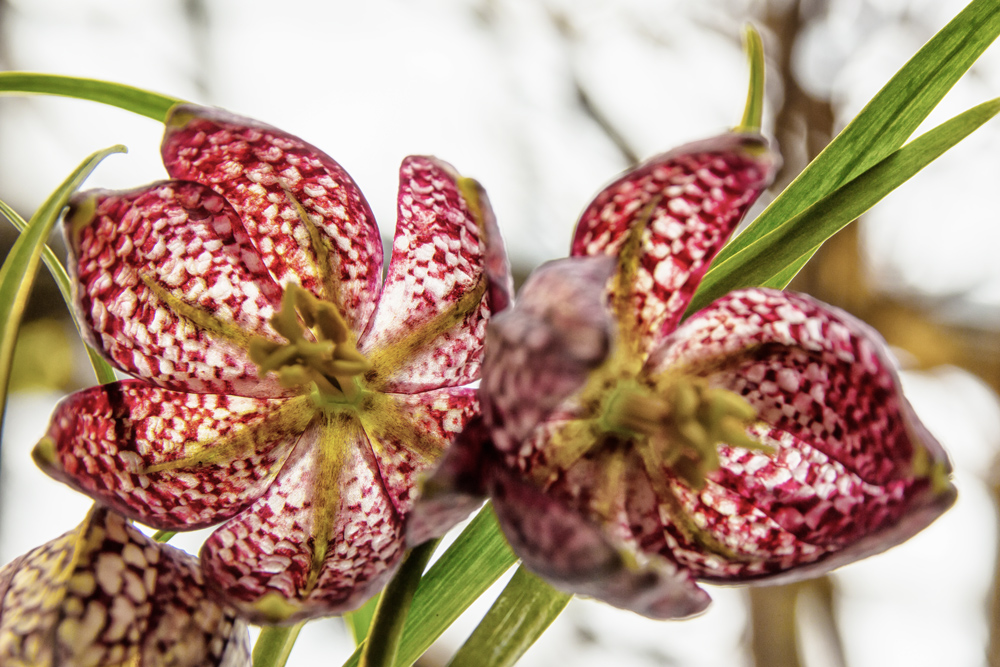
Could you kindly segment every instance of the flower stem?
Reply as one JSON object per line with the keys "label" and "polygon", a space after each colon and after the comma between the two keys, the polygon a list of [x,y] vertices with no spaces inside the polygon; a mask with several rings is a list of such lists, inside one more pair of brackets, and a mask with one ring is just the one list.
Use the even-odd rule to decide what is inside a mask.
{"label": "flower stem", "polygon": [[414,593],[429,560],[439,541],[435,539],[426,542],[411,550],[406,556],[399,570],[383,591],[375,612],[359,661],[359,667],[393,667],[401,635]]}
{"label": "flower stem", "polygon": [[284,667],[300,631],[306,622],[303,621],[291,626],[264,626],[254,646],[252,657],[253,667]]}
{"label": "flower stem", "polygon": [[764,75],[765,65],[763,48],[761,36],[753,26],[749,24],[745,27],[744,38],[750,69],[748,92],[743,117],[739,125],[734,130],[738,132],[754,132],[759,131],[761,126],[764,89]]}

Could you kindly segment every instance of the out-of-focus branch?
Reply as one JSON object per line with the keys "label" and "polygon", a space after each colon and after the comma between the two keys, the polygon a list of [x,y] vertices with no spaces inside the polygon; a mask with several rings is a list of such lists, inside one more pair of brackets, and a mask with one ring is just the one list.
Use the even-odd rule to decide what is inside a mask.
{"label": "out-of-focus branch", "polygon": [[640,157],[614,125],[601,111],[596,105],[578,77],[574,76],[574,84],[578,102],[583,112],[600,128],[621,154],[630,167],[640,163]]}
{"label": "out-of-focus branch", "polygon": [[[994,565],[994,572],[990,590],[988,615],[989,625],[989,637],[987,647],[987,664],[991,667],[1000,667],[1000,557],[996,557]],[[999,526],[1000,524],[1000,460],[995,460],[991,474],[990,486]]]}
{"label": "out-of-focus branch", "polygon": [[550,9],[548,13],[552,24],[562,38],[567,51],[567,59],[572,73],[572,80],[579,108],[587,118],[594,122],[618,151],[629,167],[637,165],[641,160],[638,152],[629,143],[622,132],[608,116],[601,110],[598,102],[593,99],[577,72],[573,54],[578,39],[576,31],[569,17],[562,13]]}
{"label": "out-of-focus branch", "polygon": [[210,68],[209,45],[211,36],[208,9],[204,0],[181,0],[181,9],[191,34],[193,50],[195,57],[195,69],[190,75],[195,88],[200,97],[208,99],[210,90],[209,77]]}

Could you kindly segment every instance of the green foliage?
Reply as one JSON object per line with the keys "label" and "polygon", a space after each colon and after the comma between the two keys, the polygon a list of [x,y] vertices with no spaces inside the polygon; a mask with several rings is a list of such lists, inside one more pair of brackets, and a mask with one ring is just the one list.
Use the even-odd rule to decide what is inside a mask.
{"label": "green foliage", "polygon": [[95,153],[85,160],[47,199],[28,222],[0,269],[0,406],[5,406],[7,390],[18,330],[43,252],[45,241],[70,197],[103,159],[112,153],[125,152],[124,146],[115,146]]}
{"label": "green foliage", "polygon": [[512,667],[535,641],[540,637],[568,603],[572,596],[553,588],[521,565],[482,621],[449,663],[447,667]]}
{"label": "green foliage", "polygon": [[[516,560],[501,532],[491,507],[487,504],[423,577],[414,595],[408,618],[401,638],[395,663],[396,667],[413,664],[460,614],[491,586]],[[362,649],[360,648],[344,663],[344,667],[357,667]]]}
{"label": "green foliage", "polygon": [[[974,0],[912,57],[851,122],[746,229],[720,252],[704,279],[688,310],[690,315],[727,291],[726,286],[755,284],[737,276],[746,269],[742,262],[729,261],[738,253],[779,228],[794,226],[810,226],[816,222],[811,216],[801,214],[855,177],[868,170],[900,148],[950,89],[1000,33],[1000,4],[993,0]],[[781,260],[770,263],[765,256],[754,269],[760,274],[771,272],[768,277],[779,276],[783,287],[798,269]],[[819,244],[837,230],[831,228],[828,234],[819,239]],[[928,155],[925,164],[934,159]],[[807,251],[806,260],[813,252]]]}
{"label": "green foliage", "polygon": [[[83,337],[82,325],[78,320],[72,305],[72,290],[68,274],[56,255],[47,244],[43,242],[42,249],[42,259],[56,283],[78,330]],[[87,352],[98,382],[104,384],[114,381],[116,377],[114,371],[106,361],[90,346],[86,345]],[[22,234],[28,223],[10,207],[0,200],[0,215],[4,216]]]}
{"label": "green foliage", "polygon": [[184,100],[121,84],[86,78],[27,72],[0,72],[0,94],[24,93],[57,95],[94,101],[123,109],[164,123],[169,109]]}

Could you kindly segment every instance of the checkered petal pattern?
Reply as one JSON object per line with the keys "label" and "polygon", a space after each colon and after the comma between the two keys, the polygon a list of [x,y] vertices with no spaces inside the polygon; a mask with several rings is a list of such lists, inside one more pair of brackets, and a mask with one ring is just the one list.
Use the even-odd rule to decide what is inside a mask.
{"label": "checkered petal pattern", "polygon": [[216,110],[182,104],[171,111],[161,151],[171,179],[132,191],[80,193],[65,220],[77,306],[91,342],[131,379],[76,393],[60,405],[33,456],[46,472],[134,519],[161,529],[189,530],[222,523],[201,552],[208,583],[246,617],[262,622],[286,622],[342,612],[363,604],[391,575],[404,551],[403,528],[414,501],[413,485],[480,409],[475,392],[462,386],[478,379],[486,321],[509,301],[512,279],[492,212],[482,187],[433,157],[409,157],[402,164],[397,234],[386,286],[383,292],[381,239],[366,202],[346,171],[318,149],[273,127]]}
{"label": "checkered petal pattern", "polygon": [[[462,179],[450,164],[428,157],[409,157],[401,165],[398,201],[398,222],[386,282],[368,333],[361,340],[361,350],[371,355],[376,372],[384,376],[378,380],[387,392],[409,393],[470,383],[479,376],[485,327],[491,312],[497,309],[489,295],[486,263],[489,205],[472,179]],[[502,253],[502,242],[492,244]],[[507,266],[502,254],[499,261]]]}
{"label": "checkered petal pattern", "polygon": [[[709,379],[712,384],[738,393],[758,410],[760,422],[753,430],[758,439],[776,449],[772,455],[724,446],[720,450],[722,465],[711,477],[712,484],[698,495],[678,487],[688,514],[744,557],[739,562],[717,563],[693,556],[690,565],[702,578],[725,579],[767,575],[827,557],[871,536],[891,534],[883,549],[914,535],[954,501],[953,489],[933,489],[933,480],[915,465],[917,457],[923,458],[922,468],[938,466],[941,474],[950,473],[950,464],[940,444],[926,431],[903,395],[884,341],[874,330],[848,314],[803,295],[762,289],[732,292],[689,319],[653,355],[648,366],[651,374],[687,369]],[[675,554],[697,551],[675,530]]]}
{"label": "checkered petal pattern", "polygon": [[311,417],[303,406],[284,401],[211,394],[173,392],[132,379],[79,391],[64,399],[56,409],[45,441],[51,443],[54,456],[48,459],[41,456],[42,448],[36,449],[36,459],[48,473],[123,514],[159,529],[189,530],[217,524],[244,509],[269,486]]}
{"label": "checkered petal pattern", "polygon": [[[728,134],[680,147],[655,157],[633,169],[603,189],[586,208],[577,225],[571,248],[572,256],[610,255],[617,257],[626,252],[634,266],[630,267],[629,294],[623,294],[636,321],[637,348],[647,352],[658,337],[676,327],[712,259],[720,250],[757,197],[771,183],[778,160],[761,136],[753,134]],[[641,235],[635,249],[624,248],[632,231]]]}
{"label": "checkered petal pattern", "polygon": [[[677,326],[707,266],[770,178],[777,162],[759,137],[736,135],[696,143],[660,156],[624,175],[601,193],[582,215],[573,243],[573,257],[543,266],[528,280],[515,306],[490,322],[480,395],[484,416],[459,437],[440,468],[428,478],[426,496],[417,501],[413,531],[437,535],[477,499],[491,496],[510,545],[529,567],[563,590],[589,595],[654,618],[681,617],[702,610],[709,602],[695,580],[731,583],[792,580],[815,575],[898,544],[923,529],[951,505],[955,498],[947,455],[919,421],[906,400],[884,342],[872,329],[845,313],[800,295],[759,288],[734,292]],[[693,475],[682,466],[704,464],[704,475]],[[731,431],[745,426],[743,440]]]}
{"label": "checkered petal pattern", "polygon": [[267,322],[280,304],[281,291],[265,269],[260,256],[233,207],[217,193],[194,182],[170,181],[127,192],[94,191],[77,194],[67,217],[65,229],[70,253],[69,265],[77,286],[75,303],[92,345],[123,371],[170,389],[255,396],[279,396],[285,393],[273,378],[261,380],[244,347],[251,334],[280,340]]}
{"label": "checkered petal pattern", "polygon": [[174,178],[198,182],[215,190],[233,205],[262,258],[264,266],[279,285],[292,281],[338,306],[356,332],[364,330],[377,302],[381,287],[382,247],[378,229],[368,204],[352,179],[337,162],[315,147],[294,136],[267,125],[222,111],[189,105],[177,105],[171,110],[161,151],[168,173]]}
{"label": "checkered petal pattern", "polygon": [[7,667],[66,667],[134,664],[170,667],[238,667],[251,665],[247,627],[229,608],[218,605],[208,593],[197,560],[178,550],[148,539],[110,510],[95,505],[81,527],[22,556],[0,570],[0,662]]}

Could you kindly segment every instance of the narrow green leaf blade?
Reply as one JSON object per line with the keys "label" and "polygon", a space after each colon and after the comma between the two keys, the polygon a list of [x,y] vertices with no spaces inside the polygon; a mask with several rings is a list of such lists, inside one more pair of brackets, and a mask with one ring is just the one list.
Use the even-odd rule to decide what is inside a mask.
{"label": "narrow green leaf blade", "polygon": [[[900,147],[963,74],[1000,33],[1000,4],[994,0],[974,0],[912,57],[854,119],[745,230],[720,252],[702,285],[707,288],[718,277],[708,278],[722,269],[722,264],[778,227],[791,224],[794,217],[854,177],[868,169]],[[711,301],[699,291],[694,302],[687,312],[691,314]]]}
{"label": "narrow green leaf blade", "polygon": [[343,613],[343,619],[353,638],[356,646],[360,644],[367,637],[378,602],[381,594],[377,594],[360,608],[352,612]]}
{"label": "narrow green leaf blade", "polygon": [[44,244],[59,215],[70,197],[103,159],[112,153],[125,152],[124,146],[115,146],[95,153],[88,158],[54,191],[33,216],[11,250],[0,269],[0,410],[5,406],[14,348],[22,315],[36,275]]}
{"label": "narrow green leaf blade", "polygon": [[734,289],[750,286],[765,286],[783,288],[825,240],[869,209],[889,193],[1000,112],[1000,97],[974,107],[927,132],[797,215],[787,224],[772,231],[715,265],[706,277],[692,304],[691,309],[699,309]]}
{"label": "narrow green leaf blade", "polygon": [[[81,324],[77,318],[72,303],[72,292],[70,280],[68,274],[56,255],[48,245],[44,243],[42,251],[42,259],[56,283],[78,330],[82,334]],[[85,343],[85,347],[98,382],[104,384],[115,381],[116,377],[112,367],[92,348]],[[4,202],[0,200],[0,215],[6,218],[19,231],[23,232],[28,223],[9,206]]]}
{"label": "narrow green leaf blade", "polygon": [[[397,653],[396,667],[412,665],[470,604],[486,591],[517,560],[502,534],[491,506],[487,504],[439,559],[431,567],[423,577],[414,597]],[[344,663],[344,667],[357,667],[361,651],[361,647]]]}
{"label": "narrow green leaf blade", "polygon": [[183,102],[181,99],[122,84],[87,78],[28,72],[0,72],[0,94],[45,94],[63,96],[93,101],[117,107],[161,122],[165,121],[167,112],[173,105]]}
{"label": "narrow green leaf blade", "polygon": [[567,605],[572,596],[553,588],[521,565],[482,621],[448,664],[448,667],[512,667],[543,633]]}

